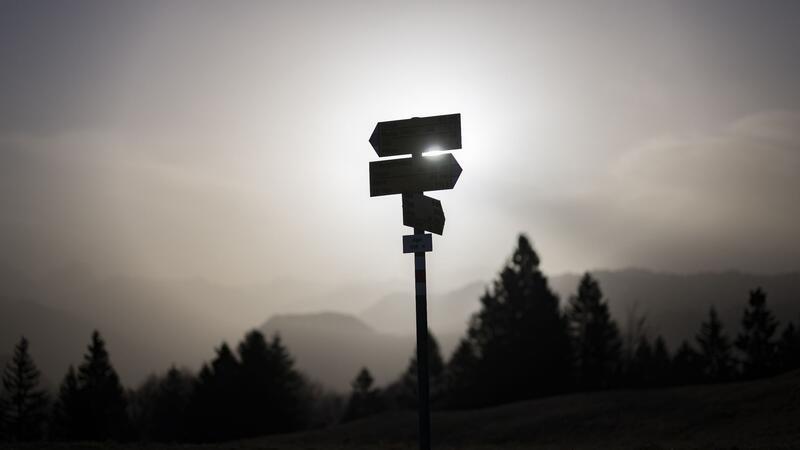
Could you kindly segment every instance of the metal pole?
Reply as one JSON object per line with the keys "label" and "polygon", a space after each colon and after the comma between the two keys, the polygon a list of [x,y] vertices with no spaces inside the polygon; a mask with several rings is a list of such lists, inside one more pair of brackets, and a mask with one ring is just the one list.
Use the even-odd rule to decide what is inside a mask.
{"label": "metal pole", "polygon": [[[419,450],[430,450],[430,408],[429,403],[428,332],[427,316],[426,281],[425,252],[415,252],[415,258],[416,324],[418,396],[419,438]],[[414,233],[419,235],[424,234],[424,230],[420,228],[415,228]]]}

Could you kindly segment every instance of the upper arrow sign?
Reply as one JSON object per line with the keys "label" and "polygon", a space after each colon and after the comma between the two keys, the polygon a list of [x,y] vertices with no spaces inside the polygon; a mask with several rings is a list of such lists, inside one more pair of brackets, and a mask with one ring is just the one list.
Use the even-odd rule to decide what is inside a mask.
{"label": "upper arrow sign", "polygon": [[370,187],[370,197],[406,193],[416,193],[425,191],[451,189],[453,188],[462,170],[452,154],[448,153],[439,156],[423,157],[416,157],[400,159],[373,161],[369,163]]}
{"label": "upper arrow sign", "polygon": [[418,154],[432,149],[439,150],[452,150],[461,148],[461,129],[460,114],[452,114],[383,122],[377,124],[369,140],[373,148],[380,157],[410,154]]}

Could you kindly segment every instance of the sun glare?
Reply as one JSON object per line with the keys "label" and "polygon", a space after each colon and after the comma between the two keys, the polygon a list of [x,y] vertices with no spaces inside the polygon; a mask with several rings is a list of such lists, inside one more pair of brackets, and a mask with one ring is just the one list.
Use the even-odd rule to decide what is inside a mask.
{"label": "sun glare", "polygon": [[440,149],[442,148],[438,146],[430,146],[426,151],[422,153],[422,156],[438,156],[443,154],[447,152],[444,151]]}

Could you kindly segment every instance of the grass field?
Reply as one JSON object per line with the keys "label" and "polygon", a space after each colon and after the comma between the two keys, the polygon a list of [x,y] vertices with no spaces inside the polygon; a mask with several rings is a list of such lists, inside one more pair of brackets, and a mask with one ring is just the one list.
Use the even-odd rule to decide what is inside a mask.
{"label": "grass field", "polygon": [[[770,379],[710,386],[695,386],[648,390],[628,390],[575,394],[523,402],[479,410],[433,413],[432,428],[434,448],[443,450],[524,449],[671,449],[675,448],[776,449],[800,448],[800,372],[793,372]],[[116,445],[112,448],[191,449],[349,449],[353,450],[370,449],[403,450],[416,448],[416,414],[411,412],[392,412],[324,430],[212,445]],[[47,449],[92,449],[109,448],[102,444],[50,444]],[[42,448],[36,445],[22,448]]]}

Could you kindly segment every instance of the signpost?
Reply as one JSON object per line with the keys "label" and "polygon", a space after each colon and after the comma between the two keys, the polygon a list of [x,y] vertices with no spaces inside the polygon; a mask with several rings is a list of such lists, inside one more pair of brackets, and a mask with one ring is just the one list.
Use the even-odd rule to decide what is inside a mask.
{"label": "signpost", "polygon": [[397,194],[402,194],[403,224],[414,228],[414,234],[403,236],[403,253],[414,253],[416,304],[416,328],[419,407],[419,450],[430,450],[430,427],[428,338],[425,253],[432,251],[432,234],[425,234],[425,230],[442,235],[445,219],[440,201],[423,195],[423,191],[453,189],[462,171],[452,154],[423,157],[423,152],[430,150],[453,150],[461,148],[461,134],[460,113],[377,123],[369,141],[379,157],[407,155],[413,155],[409,158],[376,161],[369,164],[370,197]]}

